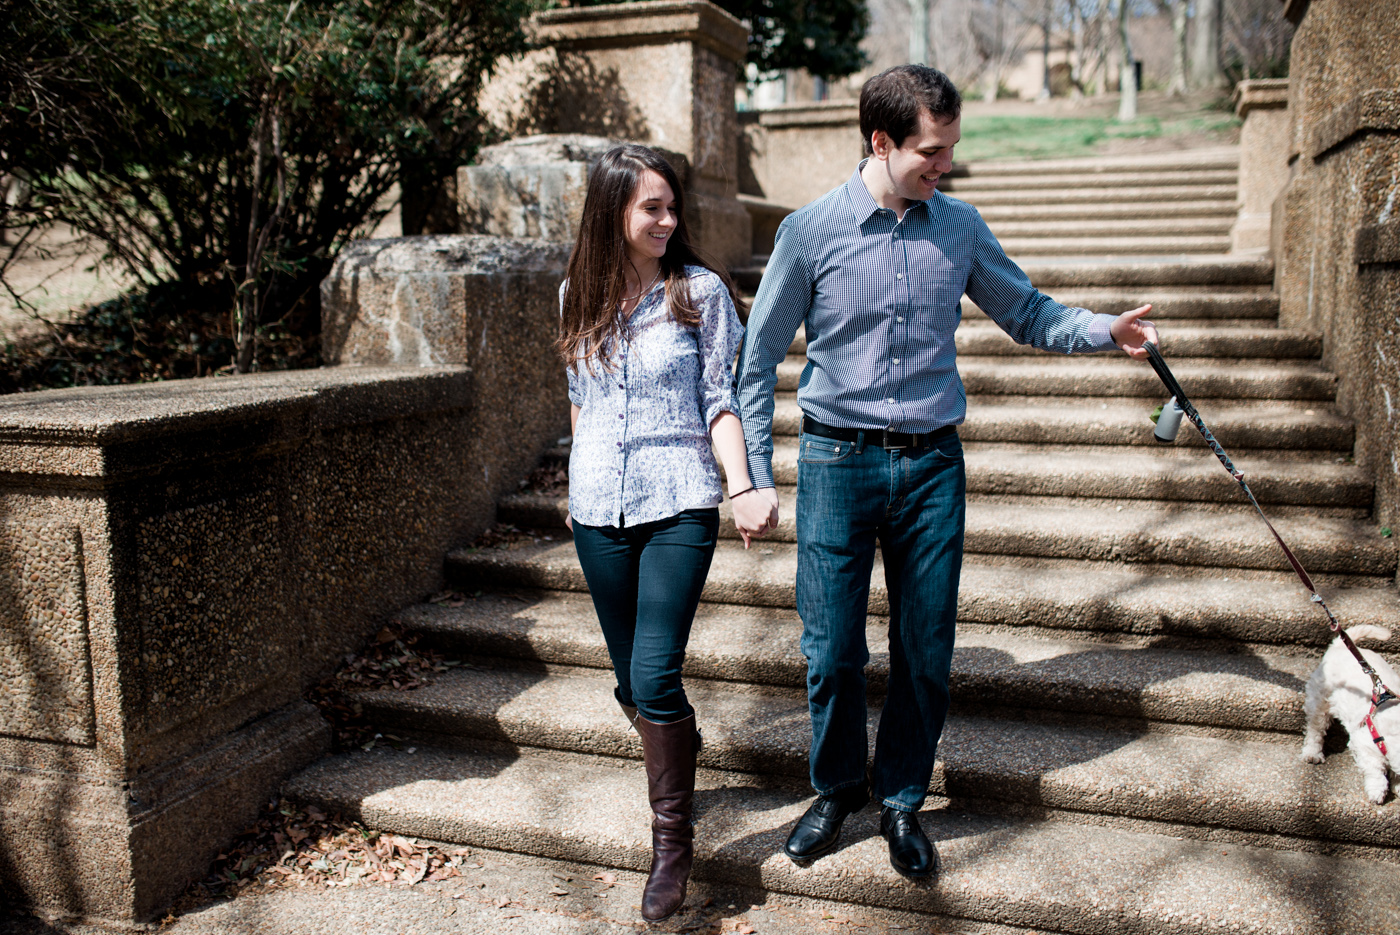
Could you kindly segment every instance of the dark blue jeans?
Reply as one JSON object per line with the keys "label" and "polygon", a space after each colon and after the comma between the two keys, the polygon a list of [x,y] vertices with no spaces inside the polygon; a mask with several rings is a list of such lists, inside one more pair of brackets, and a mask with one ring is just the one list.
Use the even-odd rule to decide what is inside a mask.
{"label": "dark blue jeans", "polygon": [[877,540],[882,554],[889,597],[890,684],[878,730],[871,781],[874,799],[899,810],[917,811],[924,802],[949,704],[948,681],[954,641],[958,587],[963,553],[966,484],[962,448],[955,432],[924,449],[886,451],[875,445],[801,435],[796,516],[798,545],[797,604],[804,626],[802,650],[808,661],[808,691],[813,733],[810,761],[811,783],[820,795],[861,784],[867,761],[866,665],[869,659],[865,630],[868,593]]}
{"label": "dark blue jeans", "polygon": [[643,718],[658,723],[672,723],[693,715],[680,679],[690,629],[715,549],[719,522],[717,508],[689,510],[662,520],[624,528],[573,524],[574,541],[617,678],[616,698],[623,704],[636,707]]}

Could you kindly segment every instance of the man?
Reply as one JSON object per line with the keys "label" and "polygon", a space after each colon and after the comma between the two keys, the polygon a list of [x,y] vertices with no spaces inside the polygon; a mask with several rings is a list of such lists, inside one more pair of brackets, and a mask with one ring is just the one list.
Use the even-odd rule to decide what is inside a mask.
{"label": "man", "polygon": [[[752,480],[769,500],[775,525],[778,502],[771,471],[774,374],[800,324],[805,324],[808,362],[799,382],[798,401],[803,412],[796,508],[798,552],[797,591],[813,733],[809,774],[818,797],[788,837],[785,850],[794,861],[808,861],[834,848],[844,818],[876,797],[893,867],[908,877],[928,876],[937,867],[937,854],[915,818],[925,798],[949,703],[948,686],[964,535],[965,483],[962,451],[955,427],[965,419],[966,398],[955,364],[954,336],[964,292],[1017,342],[1064,353],[1122,348],[1135,358],[1145,358],[1144,342],[1158,339],[1143,307],[1115,317],[1063,306],[1037,291],[1000,246],[975,209],[935,190],[940,176],[949,170],[960,133],[960,96],[945,74],[924,66],[906,64],[869,79],[860,97],[860,124],[868,155],[848,182],[784,219],[753,307],[736,377]],[[889,598],[890,675],[869,781],[866,777],[866,606],[877,540],[881,550]]]}

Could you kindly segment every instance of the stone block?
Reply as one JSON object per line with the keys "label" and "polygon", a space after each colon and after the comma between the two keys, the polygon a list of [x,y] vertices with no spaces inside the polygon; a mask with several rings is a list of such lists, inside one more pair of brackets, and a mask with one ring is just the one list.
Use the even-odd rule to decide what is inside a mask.
{"label": "stone block", "polygon": [[[531,28],[539,48],[520,61],[504,61],[482,92],[483,111],[505,136],[583,134],[639,142],[679,155],[688,167],[682,183],[695,206],[687,216],[698,248],[730,267],[749,264],[750,233],[739,221],[743,213],[733,202],[739,184],[737,123],[734,107],[735,73],[747,50],[747,30],[740,22],[708,0],[665,0],[550,10],[532,16]],[[565,196],[556,208],[538,208],[534,200],[548,191],[561,191],[571,176],[559,170],[486,171],[469,168],[461,170],[462,195],[481,204],[463,207],[464,232],[509,234],[564,231],[570,226],[562,220],[578,216],[573,197]]]}
{"label": "stone block", "polygon": [[[586,198],[588,180],[593,167],[605,152],[624,141],[585,134],[541,134],[514,139],[481,149],[474,164],[458,169],[459,214],[462,233],[510,237],[528,237],[574,243]],[[657,148],[672,167],[684,189],[690,177],[688,161],[683,154]]]}
{"label": "stone block", "polygon": [[458,186],[460,232],[467,234],[480,234],[572,242],[577,235],[587,189],[589,167],[585,162],[558,165],[511,166],[465,166],[458,169]]}
{"label": "stone block", "polygon": [[1261,253],[1270,250],[1272,204],[1289,179],[1288,150],[1287,79],[1242,80],[1236,87],[1234,99],[1236,113],[1243,119],[1240,146],[1239,213],[1231,231],[1231,253]]}
{"label": "stone block", "polygon": [[[475,320],[469,367],[393,368],[352,367],[34,393],[0,397],[0,664],[0,886],[10,898],[47,911],[127,924],[148,918],[170,902],[253,816],[286,776],[328,750],[329,728],[301,695],[395,611],[443,585],[442,557],[490,523],[496,500],[559,434],[567,413],[561,368],[531,336],[552,335],[554,311],[531,333],[508,293]],[[514,355],[542,359],[554,382],[537,379]]]}
{"label": "stone block", "polygon": [[[801,207],[847,181],[863,157],[864,152],[859,129],[858,108],[848,101],[790,105],[742,114],[741,176],[745,181],[743,192],[789,208]],[[793,172],[793,166],[802,166],[801,172]]]}

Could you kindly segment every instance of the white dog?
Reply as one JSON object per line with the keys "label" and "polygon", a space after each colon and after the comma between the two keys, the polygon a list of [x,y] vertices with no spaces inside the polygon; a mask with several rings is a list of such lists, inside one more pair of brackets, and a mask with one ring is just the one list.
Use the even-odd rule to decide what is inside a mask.
{"label": "white dog", "polygon": [[[1377,731],[1384,739],[1388,753],[1383,755],[1363,721],[1371,708],[1371,682],[1339,637],[1332,642],[1307,684],[1305,704],[1306,727],[1302,753],[1302,760],[1314,764],[1324,762],[1323,739],[1332,718],[1336,718],[1348,732],[1350,752],[1362,774],[1365,796],[1374,804],[1383,804],[1390,785],[1387,776],[1387,760],[1392,774],[1400,778],[1400,703],[1391,703],[1375,713],[1372,719]],[[1390,665],[1374,651],[1363,649],[1362,654],[1391,691],[1400,691],[1400,679]],[[1355,641],[1370,639],[1387,640],[1391,635],[1390,631],[1380,626],[1358,625],[1345,631]]]}

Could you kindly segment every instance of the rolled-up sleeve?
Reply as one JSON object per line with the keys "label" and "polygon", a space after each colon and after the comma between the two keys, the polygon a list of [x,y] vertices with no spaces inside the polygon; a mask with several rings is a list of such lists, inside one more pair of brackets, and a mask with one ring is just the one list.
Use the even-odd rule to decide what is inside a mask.
{"label": "rolled-up sleeve", "polygon": [[973,262],[965,292],[983,311],[1018,343],[1064,354],[1112,349],[1115,345],[1109,332],[1114,316],[1094,313],[1086,309],[1067,307],[1035,289],[1026,275],[1005,253],[997,240],[980,216],[973,212],[976,240]]}
{"label": "rolled-up sleeve", "polygon": [[699,302],[701,315],[699,342],[701,361],[700,397],[701,407],[707,428],[724,411],[740,414],[733,387],[733,365],[744,331],[728,290],[718,278],[714,277],[716,288],[707,290]]}

